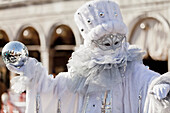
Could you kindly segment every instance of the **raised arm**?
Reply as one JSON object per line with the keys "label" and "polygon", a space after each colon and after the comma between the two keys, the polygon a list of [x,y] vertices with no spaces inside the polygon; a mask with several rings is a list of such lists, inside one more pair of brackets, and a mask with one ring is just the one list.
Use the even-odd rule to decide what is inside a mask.
{"label": "raised arm", "polygon": [[[63,85],[66,83],[68,72],[62,73],[61,73],[54,78],[50,76],[49,76],[47,71],[40,62],[33,58],[29,58],[26,64],[20,68],[17,68],[11,65],[7,65],[7,68],[11,71],[15,73],[20,74],[20,76],[15,77],[11,80],[12,84],[12,89],[13,89],[18,93],[20,93],[26,90],[26,104],[27,102],[26,109],[26,113],[32,113],[36,111],[38,109],[40,109],[46,113],[45,108],[51,104],[49,103],[53,103],[53,105],[50,105],[56,107],[57,105],[58,100],[59,96],[59,92],[61,93],[67,89],[66,85]],[[53,108],[50,112],[54,112],[57,108]],[[40,108],[37,106],[41,106]]]}

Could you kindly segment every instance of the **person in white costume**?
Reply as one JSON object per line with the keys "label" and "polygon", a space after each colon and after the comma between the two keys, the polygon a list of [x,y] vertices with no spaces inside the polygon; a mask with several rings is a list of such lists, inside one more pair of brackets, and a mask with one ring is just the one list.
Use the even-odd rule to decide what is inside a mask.
{"label": "person in white costume", "polygon": [[133,45],[129,45],[126,41],[127,27],[124,23],[122,17],[119,7],[114,1],[108,0],[95,0],[88,2],[79,8],[75,14],[75,21],[84,39],[84,45],[81,45],[72,55],[67,65],[68,67],[68,72],[59,73],[55,78],[50,77],[47,71],[40,62],[37,61],[33,58],[29,58],[26,64],[20,68],[16,68],[11,65],[7,65],[8,69],[13,72],[17,73],[22,75],[13,78],[11,81],[13,85],[12,88],[17,92],[27,91],[26,98],[26,113],[32,113],[36,112],[41,113],[163,113],[161,112],[168,113],[169,106],[170,77],[170,72],[163,75],[150,70],[142,63],[142,58],[143,54],[142,50]]}

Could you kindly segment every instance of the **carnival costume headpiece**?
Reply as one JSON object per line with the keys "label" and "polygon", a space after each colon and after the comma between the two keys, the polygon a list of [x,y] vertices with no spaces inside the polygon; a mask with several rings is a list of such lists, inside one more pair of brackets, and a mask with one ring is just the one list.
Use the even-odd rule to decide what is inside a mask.
{"label": "carnival costume headpiece", "polygon": [[70,80],[68,81],[68,85],[69,89],[75,92],[86,93],[97,91],[101,91],[110,90],[111,87],[117,86],[117,84],[121,82],[121,75],[125,72],[128,60],[130,61],[136,59],[140,59],[143,53],[139,52],[139,49],[135,48],[128,50],[128,44],[125,39],[127,32],[127,27],[124,23],[122,17],[119,7],[116,3],[110,0],[95,0],[87,3],[78,9],[75,15],[75,21],[79,29],[81,34],[84,39],[84,45],[80,47],[77,51],[73,52],[72,56],[68,64],[68,69],[70,73]]}
{"label": "carnival costume headpiece", "polygon": [[86,44],[88,45],[91,40],[97,40],[106,35],[107,34],[113,34],[117,33],[126,35],[127,33],[127,27],[124,23],[122,17],[119,7],[116,3],[110,0],[95,0],[87,3],[77,10],[74,17],[75,17],[75,21],[83,38],[84,38],[85,46]]}

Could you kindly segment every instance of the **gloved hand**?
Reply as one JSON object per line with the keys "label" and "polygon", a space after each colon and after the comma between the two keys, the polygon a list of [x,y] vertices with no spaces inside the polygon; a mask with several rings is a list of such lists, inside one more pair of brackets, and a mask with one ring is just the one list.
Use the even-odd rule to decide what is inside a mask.
{"label": "gloved hand", "polygon": [[29,57],[26,63],[26,64],[19,68],[16,67],[12,65],[8,64],[6,65],[8,69],[12,72],[22,75],[24,76],[17,76],[13,78],[12,77],[11,83],[12,87],[10,88],[13,89],[16,93],[20,93],[24,91],[25,91],[29,84],[31,79],[34,77],[35,77],[36,71],[38,66],[37,65],[41,63],[37,63],[39,62],[34,58]]}
{"label": "gloved hand", "polygon": [[19,68],[16,67],[10,64],[7,64],[6,66],[10,71],[18,74],[27,76],[28,77],[32,75],[34,75],[35,71],[36,64],[39,62],[34,58],[29,57],[26,63],[26,64]]}
{"label": "gloved hand", "polygon": [[10,64],[7,64],[6,66],[8,69],[9,70],[12,72],[16,73],[17,74],[23,74],[25,66],[24,64],[22,67],[18,68]]}
{"label": "gloved hand", "polygon": [[168,92],[169,94],[170,89],[170,85],[168,84],[157,84],[159,85],[155,85],[152,90],[151,93],[154,94],[154,97],[159,100],[161,100],[167,97]]}

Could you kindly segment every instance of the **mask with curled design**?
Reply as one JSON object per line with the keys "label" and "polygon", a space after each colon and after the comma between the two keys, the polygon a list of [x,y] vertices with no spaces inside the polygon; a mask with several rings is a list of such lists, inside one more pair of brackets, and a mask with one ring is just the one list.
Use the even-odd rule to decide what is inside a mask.
{"label": "mask with curled design", "polygon": [[115,51],[123,46],[122,45],[122,44],[124,40],[124,39],[127,37],[123,34],[115,33],[117,34],[110,34],[106,35],[101,38],[97,40],[92,40],[92,43],[96,44],[94,45],[100,48],[101,50],[106,51],[111,50]]}

